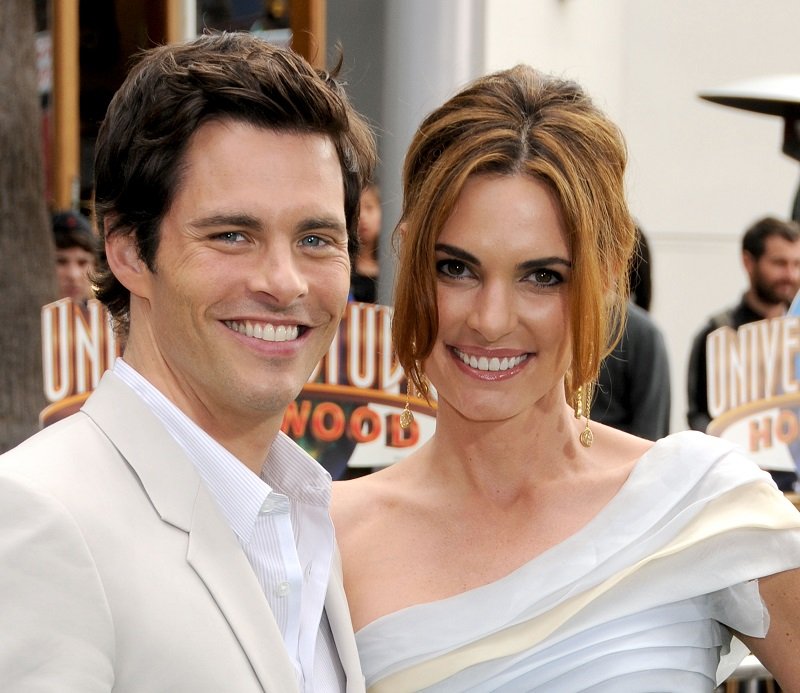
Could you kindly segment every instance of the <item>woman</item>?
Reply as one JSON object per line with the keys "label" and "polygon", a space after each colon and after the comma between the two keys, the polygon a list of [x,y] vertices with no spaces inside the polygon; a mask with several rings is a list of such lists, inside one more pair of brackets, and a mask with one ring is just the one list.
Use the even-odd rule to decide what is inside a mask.
{"label": "woman", "polygon": [[627,297],[626,270],[635,236],[623,194],[625,151],[618,131],[574,83],[544,77],[527,66],[481,78],[427,117],[415,136],[406,160],[394,331],[397,354],[415,386],[424,393],[434,386],[439,404],[435,436],[419,451],[381,472],[336,486],[334,515],[353,620],[368,685],[372,691],[579,691],[713,691],[720,656],[728,654],[732,630],[738,634],[726,663],[729,672],[744,653],[739,637],[790,691],[800,689],[800,659],[797,654],[800,536],[798,513],[761,471],[726,442],[689,431],[654,443],[588,421],[589,386],[620,328],[617,318]]}
{"label": "woman", "polygon": [[351,278],[351,294],[352,300],[369,303],[375,303],[377,298],[377,283],[379,271],[378,252],[382,215],[380,192],[376,183],[371,182],[362,190],[360,201],[360,210],[358,228],[359,246]]}

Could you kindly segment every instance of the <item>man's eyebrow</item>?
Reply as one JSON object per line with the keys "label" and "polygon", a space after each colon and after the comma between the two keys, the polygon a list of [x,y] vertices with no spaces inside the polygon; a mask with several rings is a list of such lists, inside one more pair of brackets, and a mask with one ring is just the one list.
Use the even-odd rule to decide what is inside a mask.
{"label": "man's eyebrow", "polygon": [[216,214],[192,220],[189,225],[199,228],[218,227],[242,227],[257,230],[261,229],[262,225],[259,219],[254,216],[243,213],[234,213],[232,214]]}
{"label": "man's eyebrow", "polygon": [[[562,265],[568,268],[572,268],[572,262],[568,259],[557,256],[546,256],[541,258],[537,258],[525,261],[516,265],[517,269],[523,271],[529,271],[550,265]],[[434,251],[446,253],[457,259],[465,261],[476,266],[480,266],[480,262],[477,257],[462,249],[448,244],[437,243]]]}
{"label": "man's eyebrow", "polygon": [[[259,218],[245,213],[235,213],[231,214],[215,214],[193,220],[190,224],[197,228],[232,227],[246,228],[256,231],[262,230],[264,226]],[[343,221],[337,217],[321,215],[304,218],[298,224],[298,231],[311,231],[321,229],[329,229],[347,235],[347,228]]]}
{"label": "man's eyebrow", "polygon": [[304,219],[298,224],[298,229],[302,231],[311,231],[319,229],[327,229],[339,232],[345,235],[348,233],[346,225],[340,218],[332,216],[326,216],[315,216]]}

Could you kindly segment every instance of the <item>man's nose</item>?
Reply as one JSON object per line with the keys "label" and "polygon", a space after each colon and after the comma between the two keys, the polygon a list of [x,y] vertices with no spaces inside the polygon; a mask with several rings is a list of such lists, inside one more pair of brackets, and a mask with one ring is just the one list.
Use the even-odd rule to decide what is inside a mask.
{"label": "man's nose", "polygon": [[308,280],[302,259],[293,247],[285,247],[281,244],[272,244],[269,248],[265,248],[260,254],[254,270],[251,275],[249,282],[250,289],[257,293],[268,294],[278,305],[288,306],[308,292]]}

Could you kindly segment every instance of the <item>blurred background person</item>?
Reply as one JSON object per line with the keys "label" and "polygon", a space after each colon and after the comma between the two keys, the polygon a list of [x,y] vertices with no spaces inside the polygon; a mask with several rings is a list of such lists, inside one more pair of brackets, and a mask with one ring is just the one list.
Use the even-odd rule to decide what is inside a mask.
{"label": "blurred background person", "polygon": [[593,408],[593,417],[598,421],[635,435],[652,440],[666,436],[669,432],[671,397],[669,362],[665,341],[662,332],[649,315],[652,293],[651,260],[648,243],[640,228],[636,226],[636,248],[629,267],[630,298],[627,308],[627,321],[621,340],[601,364]]}
{"label": "blurred background person", "polygon": [[638,223],[636,229],[636,247],[629,268],[629,297],[631,301],[645,311],[649,313],[652,300],[652,259],[649,244]]}
{"label": "blurred background person", "polygon": [[[712,316],[694,338],[689,359],[687,379],[688,409],[687,418],[690,428],[704,432],[712,419],[708,410],[706,345],[707,337],[715,330],[725,326],[738,330],[742,325],[760,320],[784,316],[800,287],[800,223],[765,216],[747,229],[742,240],[742,261],[749,280],[749,287],[738,304]],[[783,471],[770,471],[782,491],[792,491],[797,475],[793,472]]]}
{"label": "blurred background person", "polygon": [[742,262],[748,277],[749,287],[737,305],[726,309],[712,316],[694,338],[691,350],[688,371],[688,405],[687,420],[691,429],[705,431],[711,420],[708,410],[707,389],[706,340],[710,333],[724,325],[738,330],[742,325],[764,319],[784,316],[800,286],[800,226],[797,222],[780,220],[773,217],[763,217],[746,230],[742,240]]}
{"label": "blurred background person", "polygon": [[56,273],[58,285],[59,298],[71,298],[76,304],[85,305],[89,299],[94,297],[89,274],[95,267],[97,237],[88,218],[75,211],[68,210],[54,213],[52,217],[52,225],[56,250]]}
{"label": "blurred background person", "polygon": [[353,267],[351,279],[351,300],[369,303],[375,303],[377,295],[377,284],[379,271],[378,250],[382,219],[380,188],[374,182],[365,187],[361,195],[360,212],[358,227],[359,249]]}

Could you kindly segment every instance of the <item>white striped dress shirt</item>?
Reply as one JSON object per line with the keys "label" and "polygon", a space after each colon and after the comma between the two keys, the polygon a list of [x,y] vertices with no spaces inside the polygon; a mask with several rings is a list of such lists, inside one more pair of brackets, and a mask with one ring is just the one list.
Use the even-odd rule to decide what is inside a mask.
{"label": "white striped dress shirt", "polygon": [[206,433],[148,381],[119,357],[114,364],[114,373],[139,395],[185,451],[237,537],[256,575],[284,638],[287,650],[297,672],[299,688],[306,693],[345,690],[345,678],[328,622],[323,611],[334,547],[333,528],[329,513],[331,476],[283,433],[279,433],[272,445],[259,477]]}

